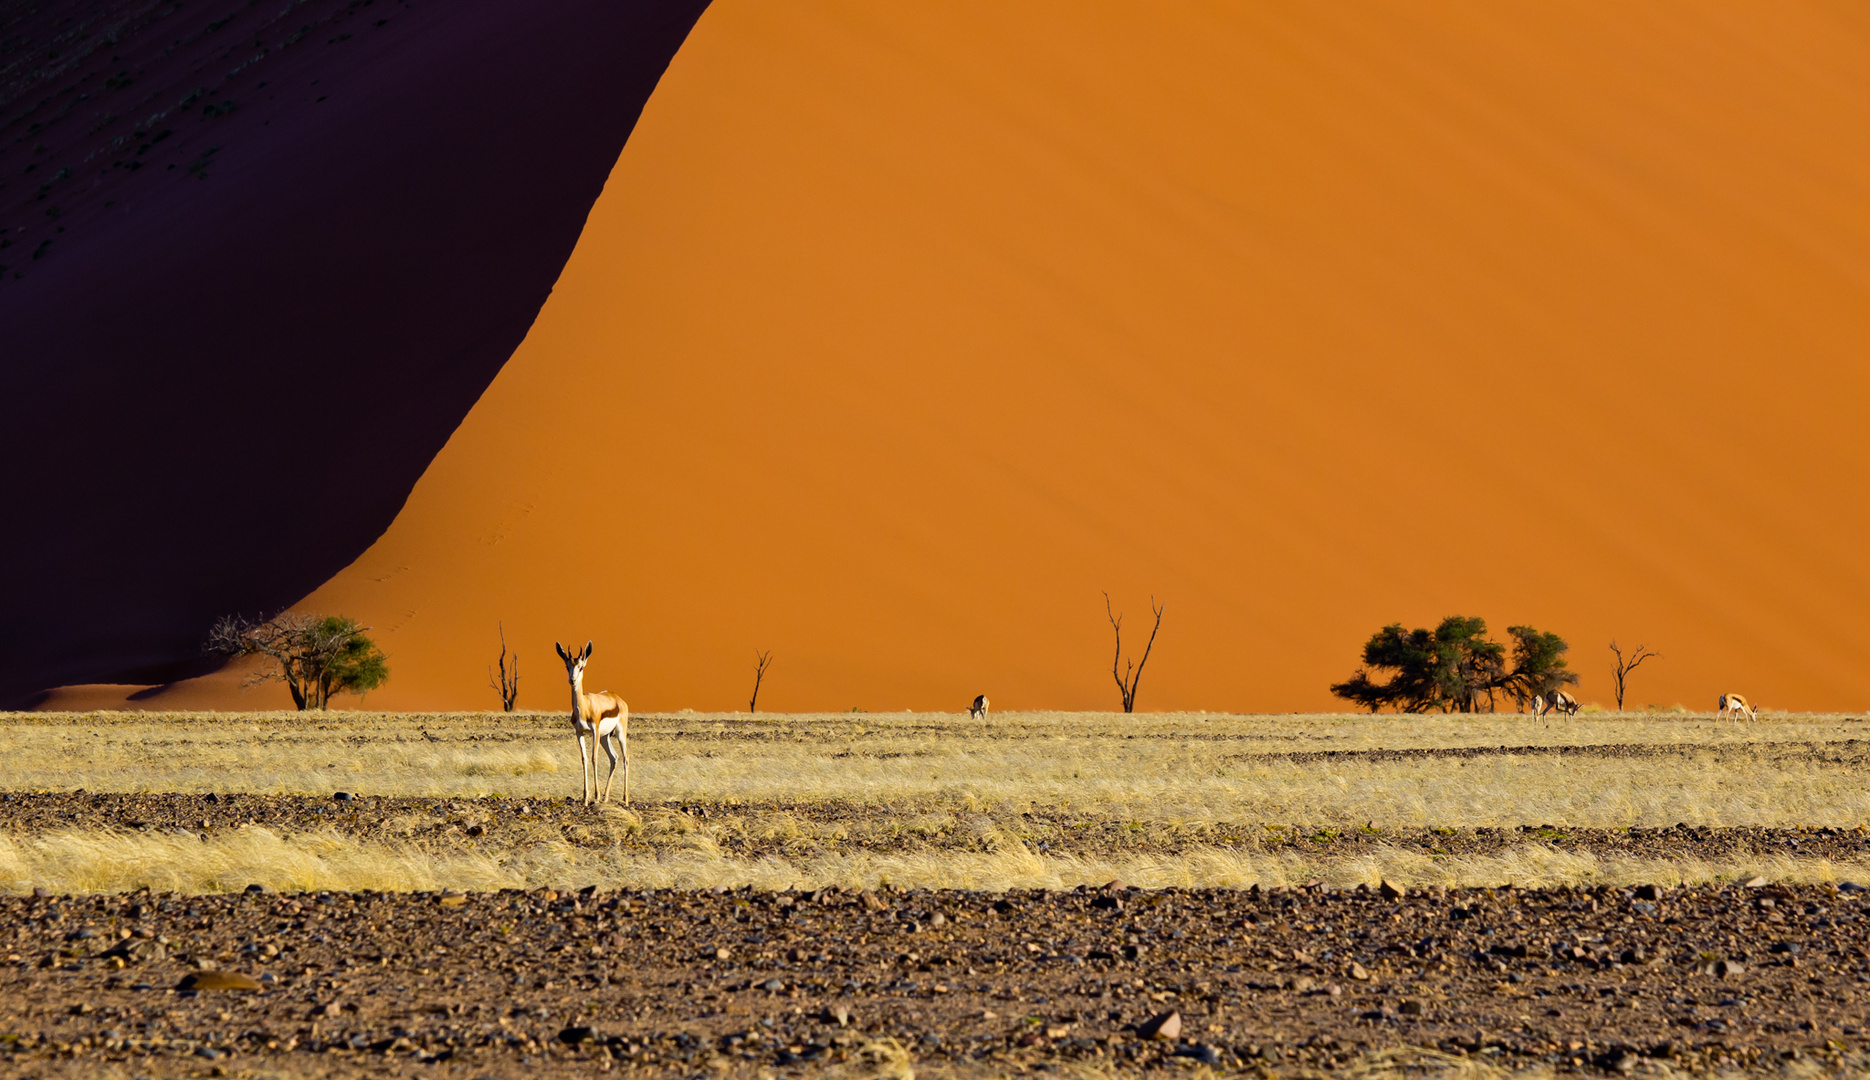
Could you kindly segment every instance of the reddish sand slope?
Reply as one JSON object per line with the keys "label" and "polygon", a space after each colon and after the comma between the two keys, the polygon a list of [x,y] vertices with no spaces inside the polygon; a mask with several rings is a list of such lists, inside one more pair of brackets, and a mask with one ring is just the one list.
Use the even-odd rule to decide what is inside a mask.
{"label": "reddish sand slope", "polygon": [[[1709,707],[1727,689],[1784,709],[1870,706],[1870,574],[1860,551],[1870,512],[1870,10],[1856,4],[1616,3],[1128,4],[983,2],[925,5],[718,0],[698,23],[651,100],[540,319],[373,548],[301,606],[356,615],[376,626],[396,674],[370,707],[484,707],[497,619],[524,658],[523,705],[553,706],[566,695],[551,641],[598,641],[590,679],[647,709],[744,707],[756,648],[777,653],[760,704],[775,709],[959,707],[982,690],[1004,707],[1114,707],[1103,589],[1140,632],[1152,593],[1168,605],[1141,708],[1322,709],[1372,629],[1459,613],[1556,630],[1571,640],[1585,699],[1609,700],[1608,640],[1664,653],[1635,677],[1634,701]],[[169,698],[240,702],[225,678]]]}

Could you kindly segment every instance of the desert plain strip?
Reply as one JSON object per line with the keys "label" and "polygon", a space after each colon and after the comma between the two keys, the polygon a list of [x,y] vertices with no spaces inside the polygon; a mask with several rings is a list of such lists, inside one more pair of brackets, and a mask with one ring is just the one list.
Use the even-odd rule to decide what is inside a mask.
{"label": "desert plain strip", "polygon": [[[1258,716],[1183,714],[671,714],[632,720],[633,805],[580,806],[578,753],[562,714],[136,714],[0,715],[0,934],[0,1060],[20,1075],[552,1075],[621,1070],[650,1075],[1011,1075],[1044,1069],[1103,1076],[1171,1069],[1290,1074],[1854,1070],[1870,1029],[1860,883],[1870,883],[1870,740],[1856,715],[1776,715],[1741,725],[1696,715]],[[250,977],[258,990],[177,989],[205,969]]]}

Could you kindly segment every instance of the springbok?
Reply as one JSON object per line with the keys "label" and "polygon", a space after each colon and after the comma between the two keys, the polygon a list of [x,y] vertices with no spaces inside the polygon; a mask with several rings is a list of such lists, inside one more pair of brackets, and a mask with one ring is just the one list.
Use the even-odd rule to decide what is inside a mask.
{"label": "springbok", "polygon": [[1736,694],[1723,694],[1719,696],[1717,719],[1731,714],[1737,724],[1743,712],[1749,719],[1756,719],[1755,710],[1744,696]]}
{"label": "springbok", "polygon": [[989,711],[990,703],[986,695],[982,694],[975,698],[969,710],[970,719],[984,719]]}
{"label": "springbok", "polygon": [[1579,704],[1574,697],[1561,688],[1553,692],[1550,700],[1536,695],[1533,701],[1535,715],[1542,715],[1548,712],[1557,711],[1573,716],[1579,709]]}
{"label": "springbok", "polygon": [[[561,644],[555,642],[556,651],[566,665],[572,693],[572,724],[579,744],[584,783],[583,801],[587,806],[609,800],[611,785],[615,780],[621,756],[624,780],[623,803],[630,804],[630,778],[627,751],[628,708],[624,700],[608,692],[586,694],[582,688],[583,673],[594,648],[589,640],[581,653],[568,653]],[[602,799],[598,799],[596,749],[601,745],[610,761],[610,772],[605,782]]]}

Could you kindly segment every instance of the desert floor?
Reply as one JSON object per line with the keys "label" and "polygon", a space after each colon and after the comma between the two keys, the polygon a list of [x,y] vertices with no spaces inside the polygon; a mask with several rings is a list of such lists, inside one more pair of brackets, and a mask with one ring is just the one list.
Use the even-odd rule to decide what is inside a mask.
{"label": "desert floor", "polygon": [[[1421,717],[1009,714],[978,722],[950,714],[671,715],[632,722],[632,805],[579,806],[579,763],[561,715],[12,715],[0,717],[0,951],[0,1076],[506,1076],[628,1071],[659,1075],[1127,1075],[1138,1071],[1439,1074],[1698,1071],[1853,1072],[1870,1062],[1870,944],[1857,882],[1870,883],[1865,724],[1858,717],[1787,715],[1739,726],[1690,715]],[[191,988],[210,969],[250,979],[253,989]]]}

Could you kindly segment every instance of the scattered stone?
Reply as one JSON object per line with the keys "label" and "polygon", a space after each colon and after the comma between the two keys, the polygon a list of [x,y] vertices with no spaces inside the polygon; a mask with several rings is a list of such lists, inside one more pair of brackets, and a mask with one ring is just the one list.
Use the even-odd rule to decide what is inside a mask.
{"label": "scattered stone", "polygon": [[558,1038],[560,1042],[569,1045],[576,1045],[590,1041],[596,1036],[593,1028],[588,1026],[569,1026],[560,1031]]}
{"label": "scattered stone", "polygon": [[1661,899],[1661,891],[1659,887],[1653,884],[1643,884],[1636,889],[1636,897],[1641,900],[1648,901],[1656,901]]}
{"label": "scattered stone", "polygon": [[1137,1033],[1141,1038],[1167,1041],[1174,1041],[1180,1037],[1183,1023],[1179,1010],[1156,1015],[1137,1027]]}
{"label": "scattered stone", "polygon": [[355,797],[352,793],[344,791],[337,791],[332,797],[333,801],[340,802],[348,802],[353,801]]}
{"label": "scattered stone", "polygon": [[176,986],[177,991],[234,991],[249,992],[262,990],[262,984],[257,980],[242,973],[217,970],[198,970],[186,974]]}
{"label": "scattered stone", "polygon": [[1407,891],[1404,887],[1392,884],[1386,880],[1381,880],[1378,892],[1384,899],[1392,901],[1402,899],[1407,895]]}
{"label": "scattered stone", "polygon": [[772,993],[782,992],[785,988],[784,982],[777,979],[771,979],[761,984],[759,989]]}
{"label": "scattered stone", "polygon": [[1420,1016],[1424,1014],[1424,1007],[1421,1001],[1413,999],[1405,999],[1399,1006],[1399,1013],[1406,1016]]}
{"label": "scattered stone", "polygon": [[1209,1044],[1202,1043],[1180,1046],[1174,1050],[1173,1056],[1192,1058],[1199,1063],[1212,1066],[1221,1064],[1222,1056],[1217,1048]]}
{"label": "scattered stone", "polygon": [[1757,876],[1750,879],[1744,883],[1744,887],[1749,888],[1762,888],[1769,884],[1768,879],[1763,876]]}
{"label": "scattered stone", "polygon": [[1359,963],[1354,962],[1350,965],[1348,973],[1350,978],[1356,981],[1369,981],[1371,977],[1369,972]]}
{"label": "scattered stone", "polygon": [[445,892],[437,901],[440,906],[447,907],[464,907],[468,899],[464,894],[452,892]]}
{"label": "scattered stone", "polygon": [[118,959],[126,963],[141,963],[167,960],[169,956],[168,948],[158,941],[141,938],[133,938],[120,941],[114,946],[100,955],[105,958]]}

